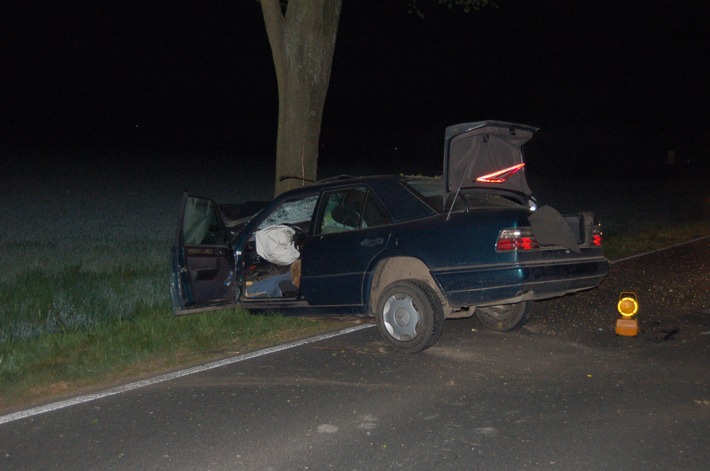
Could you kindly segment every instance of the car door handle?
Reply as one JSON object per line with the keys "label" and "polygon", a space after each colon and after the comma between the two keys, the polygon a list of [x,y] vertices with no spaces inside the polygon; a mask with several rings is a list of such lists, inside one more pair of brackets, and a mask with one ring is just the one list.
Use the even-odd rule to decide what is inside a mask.
{"label": "car door handle", "polygon": [[382,245],[384,243],[384,239],[382,238],[375,238],[373,239],[365,239],[360,242],[360,245],[364,247],[374,247],[378,245]]}

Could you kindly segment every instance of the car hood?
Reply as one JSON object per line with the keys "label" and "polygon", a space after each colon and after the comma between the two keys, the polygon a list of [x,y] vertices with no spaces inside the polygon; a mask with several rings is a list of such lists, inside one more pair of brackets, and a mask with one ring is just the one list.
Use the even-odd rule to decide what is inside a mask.
{"label": "car hood", "polygon": [[447,127],[445,135],[444,168],[444,193],[477,188],[494,188],[515,191],[530,196],[531,192],[525,177],[522,146],[531,139],[537,128],[526,125],[494,121],[480,121],[482,122],[465,123]]}

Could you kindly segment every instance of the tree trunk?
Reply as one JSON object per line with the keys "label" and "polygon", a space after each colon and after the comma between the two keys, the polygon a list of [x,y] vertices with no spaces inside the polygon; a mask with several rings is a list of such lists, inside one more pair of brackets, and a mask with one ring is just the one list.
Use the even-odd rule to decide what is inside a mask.
{"label": "tree trunk", "polygon": [[279,100],[275,195],[307,183],[302,180],[294,179],[279,181],[281,176],[295,176],[312,180],[316,180],[319,140],[323,109],[330,79],[330,74],[342,4],[342,0],[290,0],[284,13],[279,0],[261,0],[262,11],[271,48],[277,77]]}

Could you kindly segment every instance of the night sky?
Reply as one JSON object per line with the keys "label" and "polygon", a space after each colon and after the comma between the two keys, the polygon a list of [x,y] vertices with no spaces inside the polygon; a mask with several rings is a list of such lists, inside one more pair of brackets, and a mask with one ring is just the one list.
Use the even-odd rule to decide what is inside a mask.
{"label": "night sky", "polygon": [[[561,166],[586,172],[615,166],[628,172],[632,164],[658,171],[671,149],[685,167],[707,168],[710,131],[710,39],[707,26],[710,2],[523,0],[499,0],[500,7],[466,14],[424,2],[424,19],[408,13],[407,1],[344,0],[331,80],[322,129],[320,163],[325,166],[353,160],[374,171],[440,167],[444,127],[458,122],[495,119],[526,123],[542,128],[528,154],[539,170],[552,171]],[[236,159],[274,159],[277,111],[276,80],[260,9],[256,0],[207,1],[0,1],[0,145],[132,150],[234,155]]]}

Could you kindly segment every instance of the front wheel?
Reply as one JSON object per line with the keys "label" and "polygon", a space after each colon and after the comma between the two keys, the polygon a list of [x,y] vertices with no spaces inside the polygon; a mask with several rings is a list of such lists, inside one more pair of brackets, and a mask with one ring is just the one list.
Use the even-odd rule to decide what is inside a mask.
{"label": "front wheel", "polygon": [[405,280],[392,283],[385,288],[378,300],[375,312],[379,331],[385,339],[399,350],[409,353],[419,352],[434,345],[442,335],[444,322],[443,308],[435,292],[424,282],[417,280]]}
{"label": "front wheel", "polygon": [[497,331],[507,331],[519,328],[526,324],[532,316],[532,302],[527,301],[514,304],[509,304],[481,307],[477,307],[475,313],[480,321],[483,323],[486,328]]}

